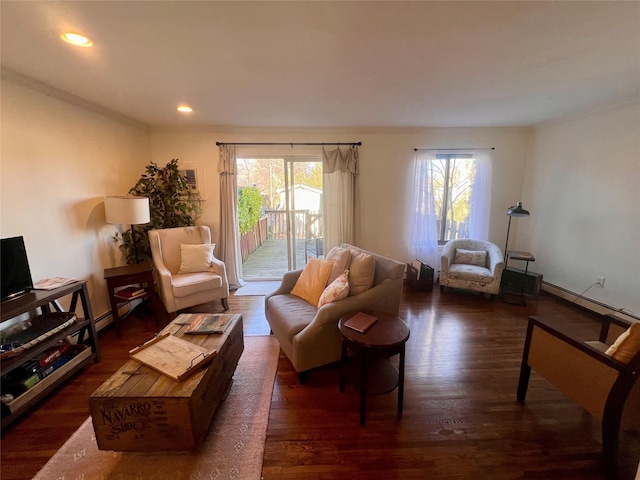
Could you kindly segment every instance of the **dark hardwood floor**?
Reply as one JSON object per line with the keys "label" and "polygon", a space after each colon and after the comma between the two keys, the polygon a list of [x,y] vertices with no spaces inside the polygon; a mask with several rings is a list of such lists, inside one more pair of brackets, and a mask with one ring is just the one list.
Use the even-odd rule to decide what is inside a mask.
{"label": "dark hardwood floor", "polygon": [[[369,397],[366,428],[359,427],[359,395],[352,386],[340,394],[336,364],[315,370],[303,386],[285,355],[280,355],[269,421],[263,468],[264,479],[564,479],[602,479],[603,475],[599,423],[533,372],[526,405],[517,404],[515,394],[528,315],[560,316],[566,320],[567,329],[586,339],[598,337],[596,316],[545,294],[523,307],[488,300],[477,295],[456,291],[421,293],[405,288],[400,313],[412,330],[407,346],[404,414],[396,416],[396,393]],[[86,368],[1,434],[1,479],[6,480],[30,480],[89,415],[87,400],[90,394],[126,361],[130,349],[150,338],[159,329],[152,318],[131,318],[124,322],[121,339],[109,327],[99,335],[104,361]],[[262,335],[270,332],[264,317],[264,296],[230,297],[230,311],[243,313],[246,335]],[[638,432],[627,432],[622,442],[623,480],[633,479],[640,455]],[[218,304],[210,304],[207,311],[222,311]]]}

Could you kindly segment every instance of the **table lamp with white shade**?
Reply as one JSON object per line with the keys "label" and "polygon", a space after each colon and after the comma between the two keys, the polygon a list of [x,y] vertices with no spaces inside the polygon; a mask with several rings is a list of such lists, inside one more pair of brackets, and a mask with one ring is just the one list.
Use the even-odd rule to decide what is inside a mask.
{"label": "table lamp with white shade", "polygon": [[105,199],[105,206],[106,222],[112,224],[131,225],[133,247],[135,252],[136,263],[140,263],[139,262],[134,225],[139,225],[149,223],[150,221],[149,198],[140,196],[107,196]]}

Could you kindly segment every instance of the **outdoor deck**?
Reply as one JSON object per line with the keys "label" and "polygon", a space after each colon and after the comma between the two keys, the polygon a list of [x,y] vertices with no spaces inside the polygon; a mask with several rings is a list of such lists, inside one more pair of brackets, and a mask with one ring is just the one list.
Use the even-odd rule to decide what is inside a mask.
{"label": "outdoor deck", "polygon": [[[247,281],[268,280],[279,280],[289,269],[287,258],[287,239],[271,239],[265,241],[243,264],[243,271],[242,278]],[[296,265],[290,269],[296,269],[303,268],[306,263],[305,256],[305,242],[303,238],[296,240]]]}

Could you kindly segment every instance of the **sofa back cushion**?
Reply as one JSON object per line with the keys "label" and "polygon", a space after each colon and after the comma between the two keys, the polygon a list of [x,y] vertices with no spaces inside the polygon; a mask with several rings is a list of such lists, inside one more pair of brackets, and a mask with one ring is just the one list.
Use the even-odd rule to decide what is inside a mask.
{"label": "sofa back cushion", "polygon": [[349,268],[349,281],[350,287],[349,292],[349,296],[352,296],[360,294],[371,288],[374,282],[375,276],[375,259],[371,254],[353,249],[351,249],[351,262]]}
{"label": "sofa back cushion", "polygon": [[328,279],[329,284],[338,278],[345,270],[349,268],[351,260],[351,253],[349,249],[340,247],[334,247],[325,255],[325,260],[333,262],[333,267],[330,275]]}
{"label": "sofa back cushion", "polygon": [[484,250],[478,250],[456,249],[455,255],[453,263],[459,264],[476,265],[474,266],[486,267],[487,263],[487,252]]}

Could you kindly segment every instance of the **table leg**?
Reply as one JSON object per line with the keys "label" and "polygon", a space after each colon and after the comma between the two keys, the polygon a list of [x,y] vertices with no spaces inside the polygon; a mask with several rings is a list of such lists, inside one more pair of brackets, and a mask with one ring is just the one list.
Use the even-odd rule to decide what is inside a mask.
{"label": "table leg", "polygon": [[346,343],[343,339],[341,349],[340,373],[340,392],[344,392],[346,380],[345,379],[344,367],[347,359],[347,348]]}
{"label": "table leg", "polygon": [[368,360],[367,349],[363,348],[360,355],[361,365],[361,385],[360,392],[361,396],[360,401],[360,426],[363,427],[365,426],[366,418],[366,407],[367,385],[367,378],[368,374],[367,370],[368,366]]}
{"label": "table leg", "polygon": [[403,412],[404,385],[405,359],[405,345],[403,344],[400,351],[398,381],[398,413],[400,416]]}

